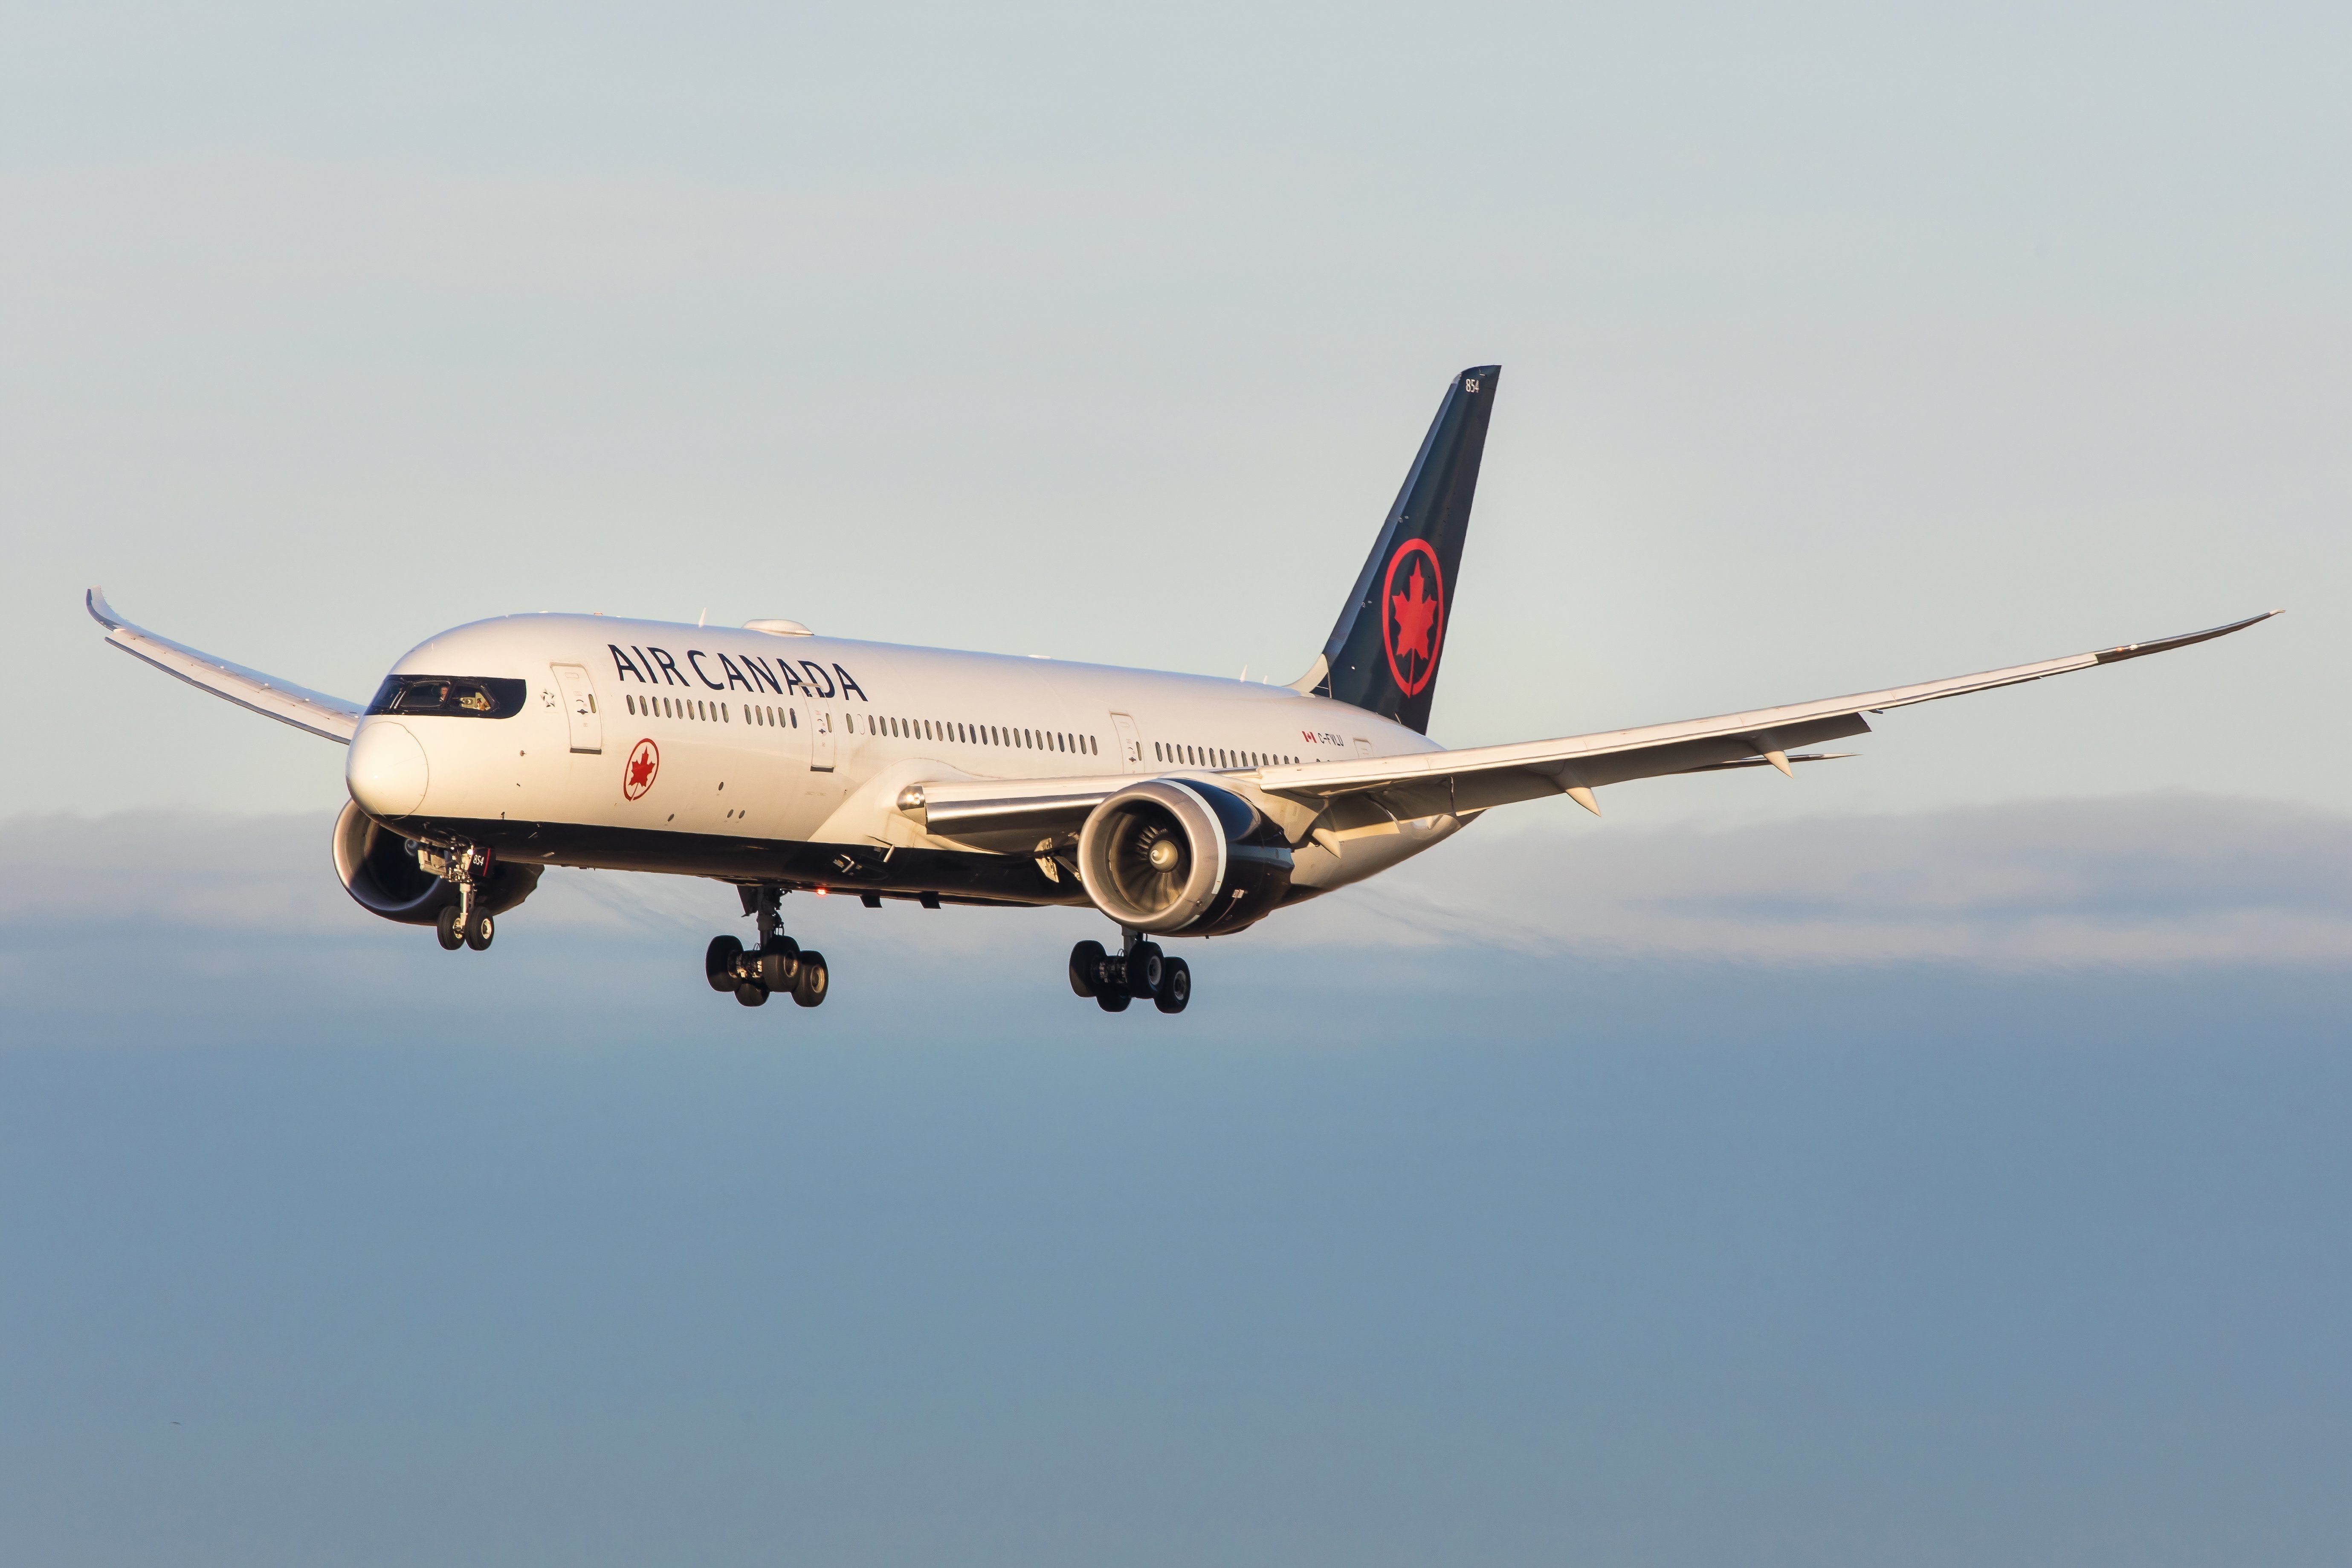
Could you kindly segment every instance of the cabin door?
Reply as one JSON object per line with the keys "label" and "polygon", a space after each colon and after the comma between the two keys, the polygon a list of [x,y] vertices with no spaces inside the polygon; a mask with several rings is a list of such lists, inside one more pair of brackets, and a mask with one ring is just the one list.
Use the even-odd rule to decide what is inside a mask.
{"label": "cabin door", "polygon": [[1140,741],[1135,722],[1129,715],[1114,711],[1110,716],[1117,732],[1123,771],[1131,773],[1139,771],[1142,758]]}
{"label": "cabin door", "polygon": [[810,716],[813,727],[811,771],[830,772],[835,769],[836,742],[835,730],[835,716],[830,712],[812,710]]}
{"label": "cabin door", "polygon": [[602,754],[602,727],[593,679],[584,667],[558,663],[551,668],[563,694],[570,735],[570,751],[576,754]]}

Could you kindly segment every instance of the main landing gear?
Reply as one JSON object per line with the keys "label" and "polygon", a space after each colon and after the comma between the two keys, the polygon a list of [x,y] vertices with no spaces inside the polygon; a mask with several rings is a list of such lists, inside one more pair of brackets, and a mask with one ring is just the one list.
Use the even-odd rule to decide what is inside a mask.
{"label": "main landing gear", "polygon": [[1137,931],[1125,931],[1122,952],[1111,955],[1098,941],[1083,941],[1073,946],[1068,963],[1068,979],[1076,995],[1093,998],[1105,1013],[1124,1012],[1134,1000],[1150,1000],[1161,1014],[1181,1014],[1189,1004],[1191,990],[1190,967],[1184,959],[1166,957],[1160,947]]}
{"label": "main landing gear", "polygon": [[740,889],[747,913],[756,913],[759,921],[759,946],[749,951],[734,935],[715,936],[706,951],[706,979],[714,991],[733,993],[740,1005],[748,1007],[762,1006],[772,994],[788,993],[796,1004],[806,1008],[821,1005],[829,991],[829,972],[823,953],[802,950],[794,940],[781,932],[778,909],[782,890],[772,886]]}

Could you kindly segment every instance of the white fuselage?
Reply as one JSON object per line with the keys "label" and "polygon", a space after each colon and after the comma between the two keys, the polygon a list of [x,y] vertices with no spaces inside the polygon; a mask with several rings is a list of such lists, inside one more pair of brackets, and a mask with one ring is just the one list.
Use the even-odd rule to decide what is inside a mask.
{"label": "white fuselage", "polygon": [[[352,740],[348,779],[353,800],[380,821],[497,845],[506,858],[760,877],[793,858],[795,881],[822,880],[793,846],[839,847],[856,855],[954,849],[896,807],[908,784],[981,780],[1222,775],[1241,785],[1258,766],[1436,751],[1428,738],[1361,710],[1272,685],[1024,658],[588,616],[541,614],[478,622],[437,635],[399,659],[391,674],[523,680],[528,694],[512,718],[394,713],[363,718]],[[1296,883],[1309,891],[1365,877],[1445,837],[1456,824],[1443,818],[1324,846],[1302,842]],[[1040,884],[1034,901],[1068,901],[1075,889]],[[866,885],[895,886],[902,879],[867,870]]]}

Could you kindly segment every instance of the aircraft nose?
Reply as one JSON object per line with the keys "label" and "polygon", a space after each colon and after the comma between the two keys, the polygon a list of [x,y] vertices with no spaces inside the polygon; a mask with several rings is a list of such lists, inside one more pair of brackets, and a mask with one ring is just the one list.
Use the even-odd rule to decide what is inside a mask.
{"label": "aircraft nose", "polygon": [[425,752],[412,731],[402,724],[380,718],[361,724],[350,748],[346,770],[347,786],[352,798],[372,816],[397,818],[414,812],[425,797],[429,777]]}

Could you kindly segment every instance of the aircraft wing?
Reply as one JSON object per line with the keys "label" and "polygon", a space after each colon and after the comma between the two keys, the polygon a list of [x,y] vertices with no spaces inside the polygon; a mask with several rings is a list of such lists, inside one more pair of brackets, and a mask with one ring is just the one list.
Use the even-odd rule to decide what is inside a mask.
{"label": "aircraft wing", "polygon": [[[1971,675],[1769,709],[1607,732],[1487,747],[1285,765],[1207,775],[1296,805],[1294,841],[1328,832],[1392,831],[1397,821],[1445,815],[1456,816],[1506,804],[1567,794],[1597,813],[1591,793],[1597,786],[1670,774],[1831,760],[1796,750],[1870,731],[1865,714],[2021,683],[2178,648],[2233,633],[2268,618],[2274,611],[2208,630]],[[1138,778],[1104,776],[1079,779],[943,781],[910,786],[899,795],[898,807],[936,836],[1004,852],[1029,853],[1073,834],[1092,808]]]}
{"label": "aircraft wing", "polygon": [[196,687],[259,713],[330,740],[349,744],[363,709],[358,704],[299,687],[159,637],[120,618],[108,604],[100,588],[91,587],[85,597],[89,615],[108,629],[108,643]]}
{"label": "aircraft wing", "polygon": [[1795,748],[1868,732],[1867,714],[2033,680],[2178,648],[2234,633],[2279,613],[2273,611],[2207,630],[1985,672],[1810,702],[1691,721],[1546,741],[1388,757],[1370,757],[1260,769],[1252,781],[1265,791],[1299,799],[1330,801],[1352,795],[1374,795],[1381,810],[1398,818],[1467,812],[1555,794],[1571,794],[1595,811],[1587,793],[1594,787],[1636,779],[1730,767],[1773,765],[1786,772],[1790,762],[1825,759],[1789,755]]}

